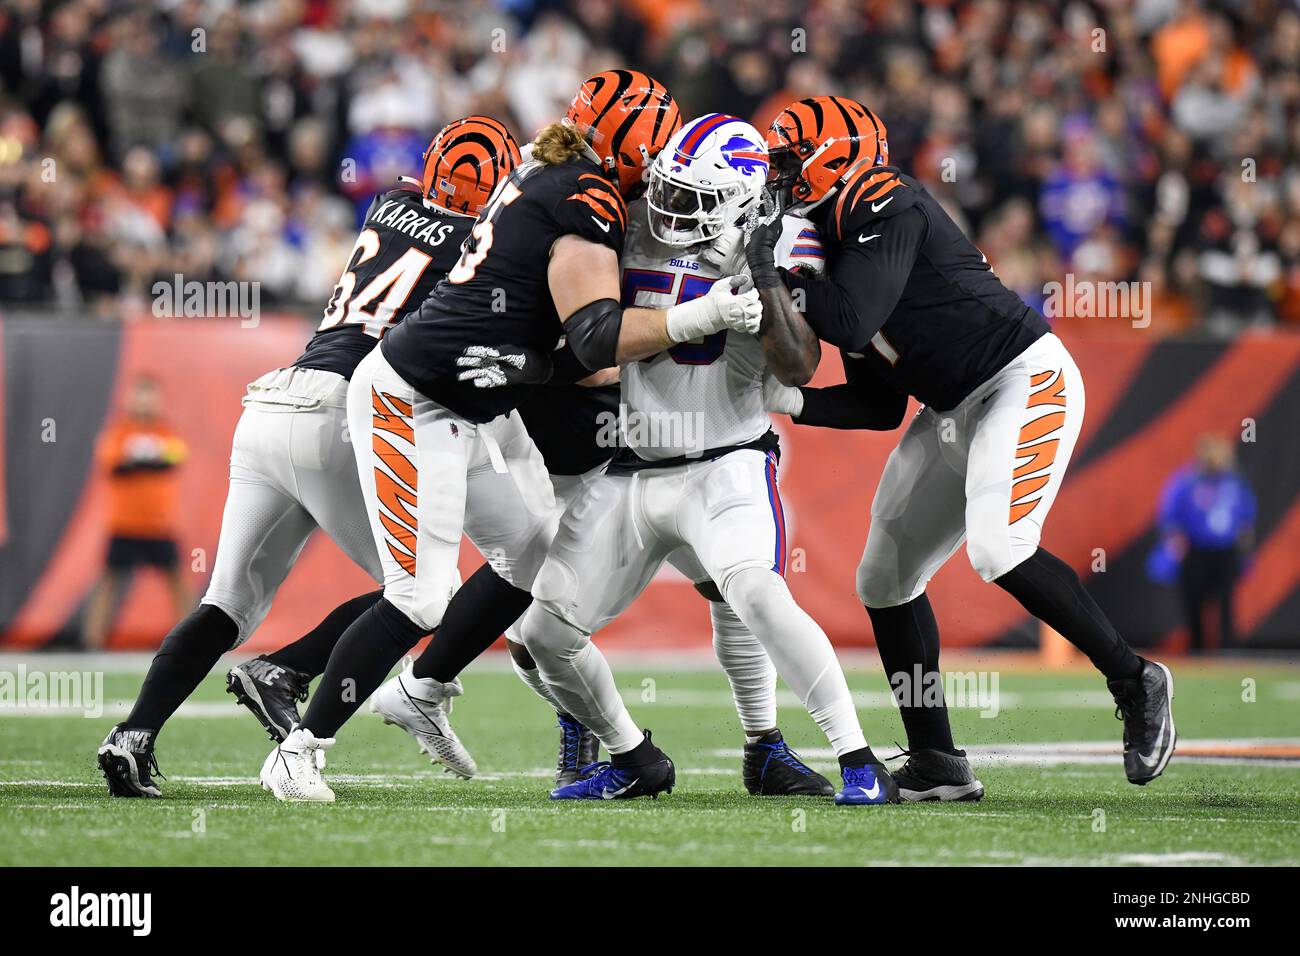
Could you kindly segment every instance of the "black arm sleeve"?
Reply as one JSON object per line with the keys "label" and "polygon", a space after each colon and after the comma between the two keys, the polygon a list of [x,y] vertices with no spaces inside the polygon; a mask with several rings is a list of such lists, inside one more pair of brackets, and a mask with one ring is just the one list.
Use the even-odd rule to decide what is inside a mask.
{"label": "black arm sleeve", "polygon": [[[814,279],[783,271],[783,277],[810,324],[820,338],[842,349],[859,352],[884,324],[894,309],[905,287],[926,232],[926,219],[919,209],[912,207],[892,217],[871,220],[860,230],[843,241],[841,252],[826,279]],[[797,290],[802,290],[803,302],[798,301]]]}
{"label": "black arm sleeve", "polygon": [[907,397],[869,370],[863,360],[842,355],[846,378],[845,384],[821,388],[802,387],[804,404],[802,414],[793,420],[798,424],[845,429],[893,430],[903,421],[907,406]]}
{"label": "black arm sleeve", "polygon": [[622,318],[622,308],[616,300],[607,298],[594,301],[584,306],[564,321],[566,345],[571,348],[578,362],[589,368],[603,369],[617,364],[616,356]]}
{"label": "black arm sleeve", "polygon": [[565,345],[551,353],[553,365],[552,375],[547,384],[556,385],[562,385],[573,384],[591,375],[595,370],[589,369],[579,361],[571,346],[566,341]]}

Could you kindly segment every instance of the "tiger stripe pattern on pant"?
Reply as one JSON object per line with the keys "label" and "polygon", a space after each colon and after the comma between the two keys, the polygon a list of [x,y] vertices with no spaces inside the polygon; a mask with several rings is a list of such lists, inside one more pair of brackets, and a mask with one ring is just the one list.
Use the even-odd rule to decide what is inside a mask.
{"label": "tiger stripe pattern on pant", "polygon": [[[1046,413],[1029,421],[1020,429],[1010,501],[1009,524],[1014,524],[1034,511],[1042,497],[1033,497],[1049,483],[1060,443],[1060,437],[1049,437],[1059,433],[1066,420],[1065,376],[1063,370],[1057,369],[1037,373],[1031,377],[1031,390],[1026,406],[1029,411],[1043,406],[1049,409]],[[1054,406],[1060,407],[1059,411],[1049,410]]]}
{"label": "tiger stripe pattern on pant", "polygon": [[385,530],[385,543],[391,555],[408,574],[414,577],[416,566],[418,495],[418,472],[415,461],[415,446],[411,404],[391,394],[372,388],[373,425],[372,448],[375,459],[374,468],[377,498],[380,504],[379,519]]}

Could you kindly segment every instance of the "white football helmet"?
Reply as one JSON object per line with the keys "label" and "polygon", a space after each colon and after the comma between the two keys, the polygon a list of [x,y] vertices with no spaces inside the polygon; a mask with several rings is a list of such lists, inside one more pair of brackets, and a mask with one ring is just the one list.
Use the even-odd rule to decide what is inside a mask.
{"label": "white football helmet", "polygon": [[650,230],[658,241],[674,247],[688,247],[711,243],[738,220],[759,199],[769,172],[769,157],[764,137],[753,126],[731,115],[712,113],[688,123],[672,137],[653,162],[650,173],[647,197]]}

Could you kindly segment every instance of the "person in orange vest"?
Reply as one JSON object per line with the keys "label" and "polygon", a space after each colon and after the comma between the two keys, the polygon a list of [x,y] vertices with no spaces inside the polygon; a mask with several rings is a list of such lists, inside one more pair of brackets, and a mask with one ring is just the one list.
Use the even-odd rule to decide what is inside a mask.
{"label": "person in orange vest", "polygon": [[83,642],[88,649],[99,649],[105,644],[132,572],[140,566],[157,568],[166,575],[177,617],[184,615],[192,602],[192,593],[180,565],[176,534],[179,505],[178,467],[188,454],[185,442],[161,416],[162,394],[158,381],[142,374],[131,385],[124,412],[102,433],[97,450],[97,463],[107,474],[109,490],[108,528],[109,538],[105,569],[93,593],[86,619]]}

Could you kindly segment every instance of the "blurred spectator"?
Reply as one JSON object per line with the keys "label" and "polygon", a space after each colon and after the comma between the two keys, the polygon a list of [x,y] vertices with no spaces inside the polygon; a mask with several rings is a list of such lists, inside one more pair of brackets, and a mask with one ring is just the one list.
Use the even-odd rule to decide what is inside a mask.
{"label": "blurred spectator", "polygon": [[1195,463],[1175,474],[1163,491],[1159,517],[1167,551],[1180,560],[1178,579],[1193,653],[1206,650],[1204,619],[1206,610],[1216,606],[1218,613],[1218,645],[1222,650],[1235,644],[1233,594],[1240,574],[1253,543],[1253,528],[1256,517],[1256,499],[1246,479],[1236,470],[1233,444],[1221,435],[1205,435],[1199,441]]}
{"label": "blurred spectator", "polygon": [[106,473],[109,487],[108,546],[105,570],[93,593],[86,617],[84,640],[88,650],[104,647],[120,604],[134,571],[141,566],[157,568],[166,575],[177,619],[188,613],[192,595],[179,559],[176,533],[179,511],[178,467],[186,456],[186,445],[162,417],[162,395],[159,384],[149,376],[140,376],[132,382],[123,413],[101,436],[96,458]]}
{"label": "blurred spectator", "polygon": [[1300,324],[1300,15],[1290,0],[934,0],[811,0],[468,0],[456,4],[382,0],[240,3],[223,0],[176,0],[150,5],[99,0],[10,0],[0,11],[0,290],[6,301],[54,301],[107,317],[130,315],[154,278],[195,271],[195,278],[256,277],[283,305],[320,287],[319,274],[338,276],[350,245],[335,236],[342,201],[358,219],[376,190],[419,168],[422,149],[437,126],[472,111],[498,115],[522,142],[559,114],[584,75],[621,64],[645,69],[667,84],[688,117],[716,109],[751,118],[763,128],[791,98],[835,92],[865,100],[887,121],[892,161],[920,177],[959,221],[989,240],[988,260],[1033,305],[1043,298],[1043,284],[1065,278],[1159,283],[1173,318],[1154,322],[1142,335],[1206,328],[1220,334],[1280,320]]}

